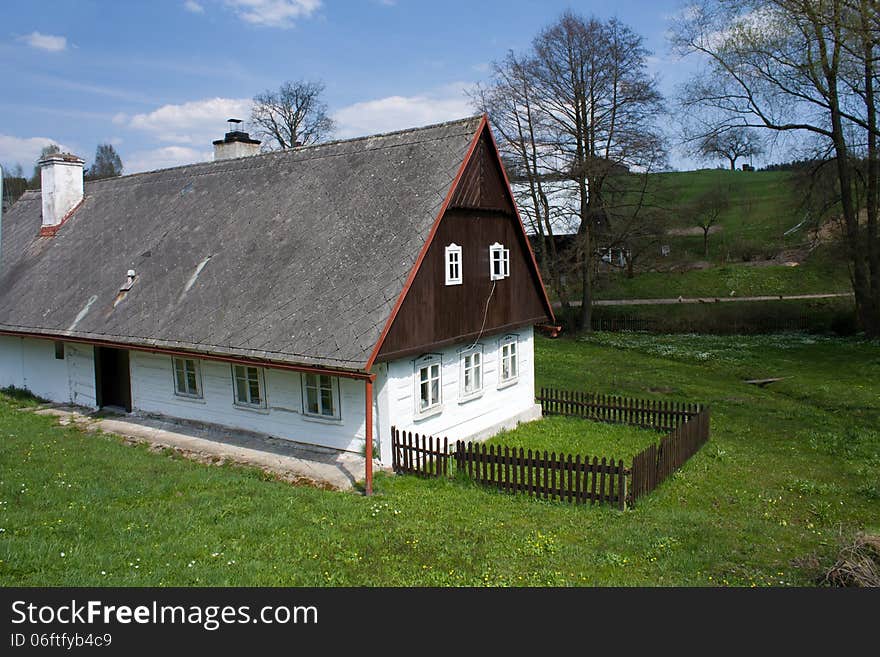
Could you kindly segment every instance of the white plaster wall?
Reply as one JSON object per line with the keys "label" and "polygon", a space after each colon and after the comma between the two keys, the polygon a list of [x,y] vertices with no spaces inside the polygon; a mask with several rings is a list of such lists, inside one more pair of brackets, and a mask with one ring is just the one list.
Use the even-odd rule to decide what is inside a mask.
{"label": "white plaster wall", "polygon": [[65,343],[65,359],[55,359],[54,340],[0,336],[0,387],[14,386],[26,389],[38,396],[57,403],[74,403],[91,407],[95,406],[93,354],[91,347]]}
{"label": "white plaster wall", "polygon": [[[483,347],[483,391],[480,397],[463,401],[460,397],[460,371],[459,352],[471,343],[459,344],[438,352],[441,356],[442,413],[420,418],[416,411],[417,392],[415,382],[414,357],[388,362],[387,389],[381,392],[379,398],[388,404],[380,430],[383,462],[391,464],[390,426],[394,424],[398,429],[457,440],[487,437],[501,428],[515,424],[517,419],[540,417],[540,408],[535,406],[533,328],[526,327],[513,332],[486,337],[479,342]],[[499,389],[499,352],[504,336],[518,335],[519,378],[515,384]]]}
{"label": "white plaster wall", "polygon": [[22,354],[22,338],[12,336],[0,335],[0,388],[5,388],[13,386],[20,388],[24,388],[24,380]]}
{"label": "white plaster wall", "polygon": [[364,382],[339,378],[341,421],[327,421],[303,416],[302,409],[301,375],[297,372],[267,368],[263,370],[266,390],[267,408],[263,410],[251,410],[234,405],[231,364],[204,360],[200,361],[203,395],[203,399],[193,399],[175,395],[171,356],[135,351],[130,351],[132,406],[137,410],[263,433],[276,437],[343,450],[362,452],[365,440]]}

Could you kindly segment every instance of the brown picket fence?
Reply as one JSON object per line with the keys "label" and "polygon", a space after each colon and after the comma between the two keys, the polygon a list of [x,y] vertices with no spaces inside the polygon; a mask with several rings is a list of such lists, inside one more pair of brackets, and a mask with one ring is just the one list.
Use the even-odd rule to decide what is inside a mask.
{"label": "brown picket fence", "polygon": [[451,452],[448,439],[401,431],[392,426],[392,466],[395,473],[437,478],[457,473],[477,483],[511,493],[522,493],[542,499],[581,504],[609,503],[622,509],[652,491],[696,453],[709,438],[710,410],[702,405],[652,401],[566,391],[542,389],[539,400],[554,410],[544,410],[549,414],[560,414],[607,422],[627,424],[668,432],[660,440],[635,456],[630,467],[613,458],[542,452],[473,442],[456,441]]}
{"label": "brown picket fence", "polygon": [[398,474],[413,474],[424,477],[438,477],[447,475],[449,457],[448,442],[446,438],[441,439],[410,432],[402,432],[395,427],[391,427],[392,441],[392,467],[394,472]]}
{"label": "brown picket fence", "polygon": [[622,397],[591,392],[567,391],[542,387],[538,398],[544,415],[563,415],[616,424],[626,424],[666,432],[670,431],[698,414],[701,408],[698,404]]}
{"label": "brown picket fence", "polygon": [[586,457],[527,450],[469,442],[457,441],[452,456],[458,472],[466,472],[469,479],[505,492],[524,493],[541,499],[565,501],[571,503],[611,503],[623,510],[627,497],[627,477],[629,473],[622,460],[593,457],[592,462]]}
{"label": "brown picket fence", "polygon": [[653,444],[635,456],[632,463],[630,493],[632,503],[652,491],[679,468],[706,443],[709,437],[710,423],[710,413],[708,408],[703,407],[698,414],[674,429],[668,434],[662,437],[658,444]]}

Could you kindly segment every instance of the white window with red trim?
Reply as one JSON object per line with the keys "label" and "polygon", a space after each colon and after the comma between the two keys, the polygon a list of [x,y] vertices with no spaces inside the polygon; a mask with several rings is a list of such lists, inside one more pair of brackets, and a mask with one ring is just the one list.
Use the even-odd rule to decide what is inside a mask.
{"label": "white window with red trim", "polygon": [[490,280],[499,280],[509,277],[510,271],[509,263],[510,257],[510,251],[499,243],[494,243],[489,248]]}
{"label": "white window with red trim", "polygon": [[447,286],[454,285],[461,285],[463,280],[462,277],[462,247],[454,243],[452,243],[445,248],[445,283]]}

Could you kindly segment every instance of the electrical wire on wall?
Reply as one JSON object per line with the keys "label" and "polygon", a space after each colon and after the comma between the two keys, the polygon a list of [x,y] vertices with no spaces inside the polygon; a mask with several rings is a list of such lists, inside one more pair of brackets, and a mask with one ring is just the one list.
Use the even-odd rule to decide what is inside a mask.
{"label": "electrical wire on wall", "polygon": [[491,290],[486,301],[485,306],[483,318],[481,328],[475,340],[467,349],[471,349],[477,345],[482,336],[485,327],[488,314],[488,309],[490,301],[494,293],[496,287],[497,281],[493,281]]}

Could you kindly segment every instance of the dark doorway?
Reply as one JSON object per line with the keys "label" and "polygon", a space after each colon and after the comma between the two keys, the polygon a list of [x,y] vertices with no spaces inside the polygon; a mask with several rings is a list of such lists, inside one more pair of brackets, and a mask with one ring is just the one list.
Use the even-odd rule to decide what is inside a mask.
{"label": "dark doorway", "polygon": [[130,383],[129,352],[125,350],[103,347],[95,347],[95,354],[96,390],[98,407],[114,406],[122,408],[129,412],[131,411],[131,392]]}

